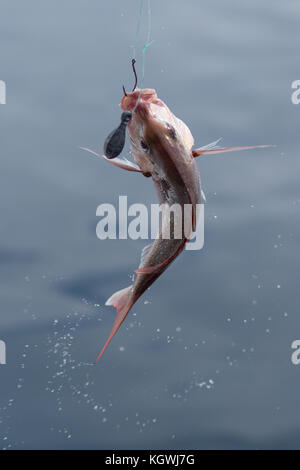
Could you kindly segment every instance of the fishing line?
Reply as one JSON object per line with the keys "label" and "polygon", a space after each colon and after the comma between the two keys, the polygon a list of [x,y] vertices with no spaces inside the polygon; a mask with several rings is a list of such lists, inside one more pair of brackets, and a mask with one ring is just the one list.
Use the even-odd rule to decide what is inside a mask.
{"label": "fishing line", "polygon": [[142,73],[141,86],[140,88],[142,89],[145,71],[145,54],[147,49],[153,42],[153,40],[151,40],[151,30],[152,26],[151,21],[151,0],[147,0],[148,6],[148,27],[146,44],[143,46],[142,53]]}
{"label": "fishing line", "polygon": [[[105,156],[109,159],[116,158],[122,151],[125,145],[126,127],[138,105],[141,97],[145,71],[145,54],[148,47],[152,44],[151,37],[151,7],[150,0],[147,0],[148,10],[148,29],[146,42],[142,50],[142,69],[140,89],[135,105],[132,111],[123,112],[121,116],[121,122],[118,127],[111,132],[107,137],[104,143],[104,147],[103,148]],[[133,50],[132,65],[135,81],[132,92],[136,89],[137,83],[137,76],[135,68],[137,46],[139,41],[141,21],[144,3],[144,0],[140,0],[140,6],[136,34],[134,49]],[[123,91],[125,97],[127,94],[123,84]]]}
{"label": "fishing line", "polygon": [[144,2],[144,0],[140,0],[140,5],[138,19],[137,25],[135,42],[133,50],[133,54],[132,59],[136,60],[136,52],[139,40],[140,30],[141,21],[143,8]]}
{"label": "fishing line", "polygon": [[[142,92],[145,73],[145,55],[147,48],[154,42],[151,39],[151,31],[152,27],[151,14],[151,0],[147,0],[147,15],[148,19],[147,36],[146,42],[142,49],[142,70],[140,86],[140,90],[138,98],[132,112],[134,112],[140,100],[141,94]],[[140,32],[141,19],[144,5],[144,0],[140,0],[140,7],[137,27],[135,44],[134,47],[132,60],[136,60],[136,52],[138,44]]]}

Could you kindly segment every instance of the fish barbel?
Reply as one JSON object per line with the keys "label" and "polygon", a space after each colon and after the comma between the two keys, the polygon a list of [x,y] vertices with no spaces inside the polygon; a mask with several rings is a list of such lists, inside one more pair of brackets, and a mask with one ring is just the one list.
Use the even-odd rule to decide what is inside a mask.
{"label": "fish barbel", "polygon": [[[171,212],[167,210],[163,212],[161,225],[159,234],[155,241],[143,249],[140,266],[135,271],[136,277],[132,285],[116,292],[106,301],[106,305],[116,307],[116,316],[110,334],[96,361],[98,361],[121,325],[132,307],[139,298],[163,272],[176,257],[181,253],[196,227],[197,219],[197,206],[202,203],[202,194],[200,186],[200,176],[195,160],[196,156],[239,150],[268,147],[267,145],[256,146],[221,148],[217,147],[218,141],[201,148],[192,150],[194,139],[187,125],[173,114],[163,101],[158,98],[155,89],[136,89],[123,97],[121,103],[122,110],[132,112],[132,117],[127,126],[131,144],[131,152],[136,164],[120,158],[109,159],[105,156],[87,148],[83,149],[102,157],[114,165],[126,170],[139,172],[148,177],[152,177],[160,202],[164,208],[177,206],[182,210]],[[170,237],[163,236],[169,231]],[[178,225],[181,230],[178,237]]]}

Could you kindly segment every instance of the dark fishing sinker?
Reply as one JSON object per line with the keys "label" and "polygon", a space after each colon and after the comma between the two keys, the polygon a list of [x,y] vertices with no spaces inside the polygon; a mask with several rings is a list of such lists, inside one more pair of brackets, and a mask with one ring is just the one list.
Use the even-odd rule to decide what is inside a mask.
{"label": "dark fishing sinker", "polygon": [[121,122],[119,126],[109,134],[105,141],[104,146],[104,153],[107,158],[111,159],[117,157],[122,151],[124,147],[125,143],[125,139],[126,127],[131,119],[133,113],[126,111],[121,114]]}

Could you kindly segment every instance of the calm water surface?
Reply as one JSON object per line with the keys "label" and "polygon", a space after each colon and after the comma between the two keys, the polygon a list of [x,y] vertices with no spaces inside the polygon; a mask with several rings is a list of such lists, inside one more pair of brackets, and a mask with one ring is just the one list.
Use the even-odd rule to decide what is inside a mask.
{"label": "calm water surface", "polygon": [[[193,448],[208,449],[299,448],[300,423],[299,404],[300,368],[291,364],[291,342],[300,338],[299,303],[299,238],[300,234],[299,141],[300,107],[291,104],[291,82],[299,77],[299,2],[271,0],[152,1],[152,44],[147,51],[144,86],[156,88],[159,96],[190,126],[198,147],[223,136],[223,145],[277,144],[276,148],[208,157],[197,160],[207,201],[205,212],[205,245],[203,250],[185,252],[137,303],[97,368],[91,365],[108,335],[113,319],[113,311],[103,305],[109,295],[130,283],[130,276],[138,264],[144,241],[99,241],[95,236],[96,208],[101,202],[117,203],[119,194],[128,195],[128,203],[157,201],[152,182],[136,174],[123,172],[79,150],[84,145],[100,149],[106,136],[119,122],[122,83],[129,89],[133,80],[130,65],[139,5],[137,1],[28,1],[2,0],[0,7],[0,78],[7,83],[7,104],[0,106],[1,137],[0,205],[1,215],[0,238],[0,336],[7,344],[7,365],[0,366],[0,445],[4,448],[28,449],[33,448]],[[145,16],[137,57],[139,66],[146,33]]]}

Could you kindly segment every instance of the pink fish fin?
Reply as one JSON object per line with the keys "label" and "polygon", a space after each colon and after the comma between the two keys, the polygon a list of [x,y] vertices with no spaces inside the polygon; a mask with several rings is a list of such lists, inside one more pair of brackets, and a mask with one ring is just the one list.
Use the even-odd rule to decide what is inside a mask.
{"label": "pink fish fin", "polygon": [[276,147],[273,145],[258,145],[254,146],[246,146],[232,147],[226,148],[204,149],[200,149],[202,148],[192,150],[192,155],[195,157],[210,154],[216,154],[234,151],[237,151],[251,149],[261,148]]}
{"label": "pink fish fin", "polygon": [[[142,267],[146,259],[146,258],[150,252],[154,242],[147,245],[142,249],[140,263],[138,269],[134,271],[134,272],[138,274],[141,273],[148,272],[148,273],[156,271],[158,268],[159,270],[160,265],[152,266],[154,267],[142,268]],[[144,271],[144,269],[147,269],[147,271]]]}
{"label": "pink fish fin", "polygon": [[111,341],[113,337],[123,322],[133,304],[132,300],[130,300],[132,285],[114,293],[106,302],[105,305],[114,306],[116,310],[116,317],[112,327],[111,331],[107,340],[105,344],[95,362],[96,364],[101,357]]}
{"label": "pink fish fin", "polygon": [[80,149],[84,150],[92,154],[103,158],[110,163],[118,167],[128,171],[138,172],[142,173],[138,166],[128,160],[124,158],[124,159],[119,158],[109,159],[103,154],[99,154],[99,153],[91,149],[84,147],[80,147]]}
{"label": "pink fish fin", "polygon": [[153,266],[141,268],[136,269],[134,272],[137,274],[149,274],[155,272],[159,270],[166,264],[167,264],[168,260],[166,260],[166,261],[160,264]]}
{"label": "pink fish fin", "polygon": [[142,249],[140,262],[139,269],[142,266],[148,254],[149,254],[154,243],[151,243],[147,245]]}
{"label": "pink fish fin", "polygon": [[149,274],[158,271],[172,262],[179,254],[183,249],[187,241],[185,239],[185,243],[173,254],[168,258],[161,263],[158,264],[154,266],[151,266],[141,267],[143,260],[143,251],[145,250],[146,255],[147,255],[151,248],[152,244],[145,247],[142,252],[141,264],[140,264],[139,268],[134,271],[137,274]]}

